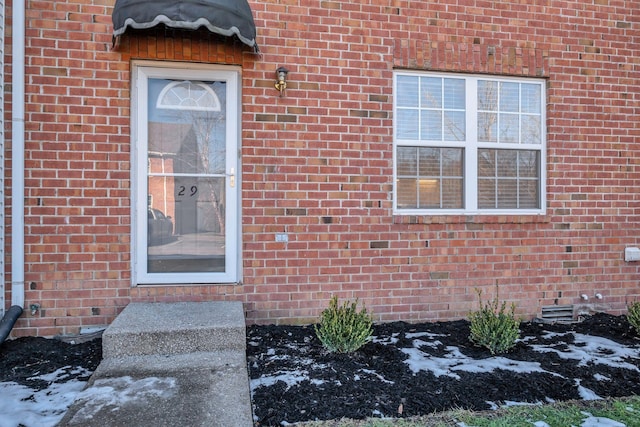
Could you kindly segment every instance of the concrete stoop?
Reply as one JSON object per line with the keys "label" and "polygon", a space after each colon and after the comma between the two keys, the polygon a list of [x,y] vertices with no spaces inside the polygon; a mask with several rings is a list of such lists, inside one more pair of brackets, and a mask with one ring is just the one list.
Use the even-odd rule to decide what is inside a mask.
{"label": "concrete stoop", "polygon": [[79,394],[58,426],[124,426],[128,427],[161,426],[196,426],[249,427],[253,425],[249,384],[246,362],[246,330],[242,302],[189,302],[185,303],[130,303],[103,334],[103,360],[92,376],[85,390]]}

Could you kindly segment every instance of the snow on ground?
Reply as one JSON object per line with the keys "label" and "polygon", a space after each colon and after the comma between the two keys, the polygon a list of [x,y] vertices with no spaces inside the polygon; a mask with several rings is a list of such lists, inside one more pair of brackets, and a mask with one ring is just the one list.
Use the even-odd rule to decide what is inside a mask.
{"label": "snow on ground", "polygon": [[38,391],[14,382],[0,382],[0,415],[0,427],[15,427],[20,425],[30,427],[53,427],[59,422],[77,395],[86,385],[86,381],[74,380],[62,382],[69,374],[68,366],[49,374],[37,376],[29,379],[51,382],[49,387]]}
{"label": "snow on ground", "polygon": [[[292,387],[304,381],[309,379],[308,371],[304,370],[292,370],[288,371],[285,370],[279,371],[277,375],[266,376],[256,379],[251,379],[250,384],[251,391],[262,386],[271,386],[280,381],[284,382],[287,386],[287,389]],[[320,385],[324,383],[322,380],[312,379],[311,382],[316,385]]]}
{"label": "snow on ground", "polygon": [[[621,345],[611,340],[602,337],[585,335],[578,333],[571,332],[575,339],[573,344],[571,344],[561,351],[555,348],[543,345],[531,345],[532,348],[539,352],[554,352],[560,357],[566,359],[572,359],[580,361],[579,366],[585,366],[591,363],[600,364],[604,364],[613,367],[639,371],[636,366],[625,361],[628,358],[637,358],[638,354],[637,349],[632,349]],[[567,334],[550,333],[546,334],[544,338],[550,338],[560,336],[566,336]]]}
{"label": "snow on ground", "polygon": [[[436,376],[446,375],[456,378],[460,377],[452,371],[463,371],[475,373],[490,372],[497,368],[521,373],[542,372],[554,375],[558,374],[542,369],[539,363],[514,360],[497,356],[479,360],[465,356],[457,347],[451,346],[444,347],[447,353],[444,357],[435,357],[422,351],[421,347],[436,347],[443,344],[438,340],[426,341],[418,339],[413,339],[413,348],[401,349],[410,357],[405,361],[413,372],[430,371]],[[561,350],[544,345],[528,344],[537,352],[554,352],[564,359],[572,359],[580,361],[579,366],[585,366],[589,364],[602,364],[614,367],[638,371],[636,366],[625,361],[629,358],[638,358],[638,351],[624,346],[606,338],[585,335],[571,332],[574,337],[573,344],[568,344]],[[550,338],[568,334],[547,333],[544,338]]]}
{"label": "snow on ground", "polygon": [[68,371],[65,367],[53,373],[30,378],[34,380],[42,380],[50,382],[49,387],[38,391],[14,382],[0,382],[0,427],[54,427],[62,419],[70,405],[77,399],[92,402],[83,407],[76,416],[87,420],[102,407],[110,405],[116,408],[133,399],[143,399],[147,396],[158,396],[170,394],[175,392],[175,378],[147,378],[139,380],[134,380],[128,377],[118,378],[117,390],[112,386],[114,380],[110,380],[110,385],[102,385],[101,380],[97,380],[94,387],[84,390],[87,382],[75,379],[64,382],[58,382],[64,379]]}
{"label": "snow on ground", "polygon": [[[256,379],[250,379],[250,389],[253,390],[262,386],[271,386],[279,381],[283,381],[287,385],[287,389],[309,379],[309,371],[305,369],[298,369],[294,370],[280,370],[276,375],[266,376]],[[327,367],[326,365],[314,363],[313,359],[305,358],[300,358],[296,360],[297,367],[310,366],[316,369],[322,369]],[[275,350],[271,348],[267,353],[270,361],[283,360],[291,358],[286,355],[276,355]],[[310,381],[316,385],[322,385],[325,381],[314,379]],[[296,348],[294,349],[297,351],[300,349]]]}
{"label": "snow on ground", "polygon": [[449,346],[445,347],[448,353],[443,357],[435,357],[419,349],[425,345],[430,346],[432,345],[420,340],[414,340],[414,348],[402,349],[402,351],[410,357],[405,361],[414,373],[421,371],[431,371],[436,377],[446,375],[457,379],[461,379],[454,371],[463,371],[475,373],[490,372],[496,369],[508,370],[522,373],[543,372],[551,373],[541,368],[539,363],[535,362],[531,362],[517,361],[502,357],[493,357],[485,359],[475,359],[465,356],[456,346]]}

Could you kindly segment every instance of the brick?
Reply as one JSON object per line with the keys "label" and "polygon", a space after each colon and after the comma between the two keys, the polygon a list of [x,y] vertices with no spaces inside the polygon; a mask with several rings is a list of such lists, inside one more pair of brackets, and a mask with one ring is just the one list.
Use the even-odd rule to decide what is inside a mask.
{"label": "brick", "polygon": [[[473,288],[500,288],[500,296],[518,303],[523,317],[534,317],[542,304],[576,302],[580,294],[605,290],[612,313],[623,313],[626,300],[640,297],[635,266],[621,260],[625,246],[636,245],[638,192],[632,190],[640,178],[637,118],[639,85],[636,11],[630,1],[609,10],[610,1],[553,0],[540,5],[528,2],[461,3],[455,0],[431,1],[383,6],[371,0],[360,3],[314,0],[294,6],[251,0],[262,55],[203,31],[186,34],[179,31],[151,30],[141,36],[122,36],[119,46],[111,50],[110,17],[112,2],[35,2],[27,15],[26,172],[26,281],[35,284],[27,298],[47,300],[42,317],[19,321],[13,335],[70,333],[83,325],[108,323],[129,301],[243,299],[249,322],[275,323],[312,321],[319,313],[332,293],[365,298],[378,320],[442,320],[465,316],[475,303]],[[242,284],[131,288],[131,184],[130,61],[134,59],[192,62],[242,67],[241,157],[242,163]],[[548,82],[547,132],[547,213],[543,215],[393,215],[393,68],[402,69],[546,78]],[[274,87],[275,69],[282,64],[290,69],[288,89],[281,98]],[[275,242],[275,233],[287,233],[290,242]],[[6,64],[6,86],[11,88],[11,67]],[[11,134],[6,139],[8,165],[11,157]],[[311,17],[301,26],[299,16]],[[7,188],[7,210],[12,201]]]}

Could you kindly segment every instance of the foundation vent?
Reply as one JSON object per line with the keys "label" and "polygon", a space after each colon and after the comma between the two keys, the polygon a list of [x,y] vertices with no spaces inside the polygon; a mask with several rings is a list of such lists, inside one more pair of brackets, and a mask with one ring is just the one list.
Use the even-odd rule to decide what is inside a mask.
{"label": "foundation vent", "polygon": [[542,306],[541,318],[544,322],[549,323],[571,323],[575,322],[574,315],[574,305],[552,305],[550,306]]}

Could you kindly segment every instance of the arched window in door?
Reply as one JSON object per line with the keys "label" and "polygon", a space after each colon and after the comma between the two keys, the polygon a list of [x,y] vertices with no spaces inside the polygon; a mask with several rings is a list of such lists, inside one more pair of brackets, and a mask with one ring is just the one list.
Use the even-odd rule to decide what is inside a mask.
{"label": "arched window in door", "polygon": [[188,81],[175,81],[166,85],[161,92],[158,97],[156,108],[165,109],[187,110],[210,111],[220,111],[221,107],[220,101],[218,97],[211,87],[202,82]]}

